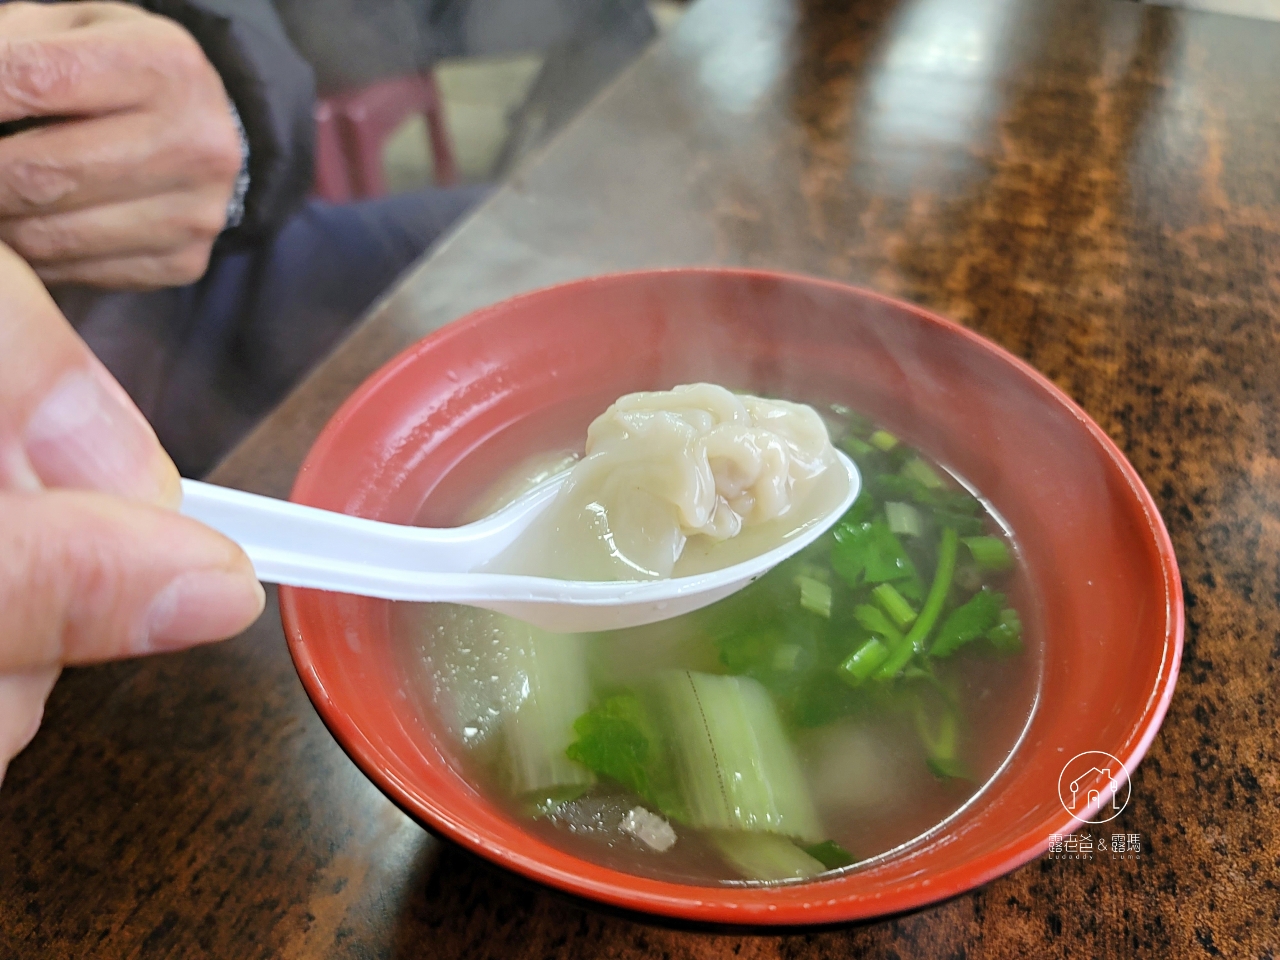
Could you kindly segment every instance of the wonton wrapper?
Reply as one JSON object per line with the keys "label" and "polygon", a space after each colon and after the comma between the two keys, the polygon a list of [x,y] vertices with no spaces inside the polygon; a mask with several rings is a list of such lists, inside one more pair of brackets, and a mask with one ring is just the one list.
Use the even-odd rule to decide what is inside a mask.
{"label": "wonton wrapper", "polygon": [[[661,392],[634,393],[621,398],[589,426],[585,457],[576,464],[554,503],[498,562],[498,569],[564,579],[609,580],[651,579],[679,575],[678,563],[687,553],[693,566],[709,570],[770,549],[795,530],[822,515],[843,493],[843,471],[828,469],[837,463],[825,425],[814,409],[795,403],[738,395],[712,384],[692,384]],[[734,537],[743,540],[734,551],[716,550],[717,545]]]}

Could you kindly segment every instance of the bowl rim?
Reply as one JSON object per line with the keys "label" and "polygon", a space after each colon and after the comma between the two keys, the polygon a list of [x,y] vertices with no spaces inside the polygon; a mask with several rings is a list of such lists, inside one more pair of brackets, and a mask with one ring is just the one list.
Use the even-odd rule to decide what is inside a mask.
{"label": "bowl rim", "polygon": [[[1070,833],[1093,816],[1102,799],[1075,818],[1063,810],[1060,827],[1047,835],[1030,834],[948,870],[937,883],[931,878],[872,895],[831,889],[829,885],[857,875],[856,870],[804,886],[815,891],[814,902],[743,905],[727,902],[738,887],[711,887],[642,878],[576,858],[587,870],[625,881],[602,880],[548,866],[540,860],[484,836],[443,804],[417,801],[380,761],[377,748],[328,695],[300,627],[299,603],[316,591],[280,586],[279,603],[288,649],[304,689],[327,729],[364,775],[413,820],[496,864],[566,894],[624,911],[695,923],[741,927],[808,927],[844,923],[907,912],[965,893],[1016,869],[1047,851],[1055,833]],[[1075,419],[1115,466],[1141,510],[1157,553],[1165,599],[1165,625],[1160,670],[1121,759],[1128,779],[1149,748],[1166,715],[1176,685],[1184,641],[1185,617],[1180,572],[1170,537],[1151,494],[1117,444],[1071,397],[1027,362],[973,330],[915,304],[848,283],[793,272],[737,267],[694,266],[609,272],[538,287],[469,312],[406,347],[367,377],[328,420],[299,468],[289,500],[306,503],[318,473],[313,468],[328,457],[347,420],[421,355],[485,322],[492,314],[554,291],[659,276],[708,276],[805,285],[856,296],[907,312],[1011,366]]]}

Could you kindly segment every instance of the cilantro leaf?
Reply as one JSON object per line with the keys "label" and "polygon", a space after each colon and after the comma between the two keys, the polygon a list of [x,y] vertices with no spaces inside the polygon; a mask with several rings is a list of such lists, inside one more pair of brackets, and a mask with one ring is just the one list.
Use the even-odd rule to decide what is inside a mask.
{"label": "cilantro leaf", "polygon": [[774,661],[777,649],[787,643],[787,634],[783,629],[771,626],[723,634],[715,638],[720,661],[729,672],[736,675],[746,674],[757,677],[770,669]]}
{"label": "cilantro leaf", "polygon": [[986,637],[997,651],[1004,654],[1015,654],[1022,651],[1022,643],[1021,639],[1022,627],[1021,620],[1016,609],[1007,608],[1002,611],[997,625],[986,633]]}
{"label": "cilantro leaf", "polygon": [[933,518],[938,527],[950,527],[955,529],[960,536],[975,536],[981,534],[984,529],[984,521],[979,517],[969,515],[939,507],[934,509]]}
{"label": "cilantro leaf", "polygon": [[913,578],[917,570],[899,540],[884,521],[853,523],[842,522],[835,527],[831,552],[831,563],[836,572],[851,586],[857,586],[862,579],[869,583],[878,583]]}
{"label": "cilantro leaf", "polygon": [[833,840],[826,840],[803,848],[806,853],[824,865],[828,870],[832,870],[851,865],[857,862],[857,858],[855,857]]}
{"label": "cilantro leaf", "polygon": [[972,781],[974,778],[965,764],[956,758],[948,758],[928,757],[925,762],[933,775],[940,780],[949,780],[956,779]]}
{"label": "cilantro leaf", "polygon": [[594,772],[617,782],[643,798],[650,794],[648,770],[654,751],[648,723],[638,699],[634,694],[625,693],[608,698],[575,721],[574,729],[579,738],[566,748],[566,755]]}
{"label": "cilantro leaf", "polygon": [[939,629],[929,653],[935,657],[947,657],[965,644],[983,635],[998,625],[1005,602],[1004,594],[983,588],[968,601],[950,613]]}
{"label": "cilantro leaf", "polygon": [[877,511],[878,505],[874,498],[868,495],[864,490],[845,514],[841,518],[840,523],[854,525],[869,522],[873,519]]}
{"label": "cilantro leaf", "polygon": [[896,588],[901,595],[909,600],[913,600],[919,602],[923,600],[925,596],[926,588],[922,578],[918,574],[908,579],[896,582]]}

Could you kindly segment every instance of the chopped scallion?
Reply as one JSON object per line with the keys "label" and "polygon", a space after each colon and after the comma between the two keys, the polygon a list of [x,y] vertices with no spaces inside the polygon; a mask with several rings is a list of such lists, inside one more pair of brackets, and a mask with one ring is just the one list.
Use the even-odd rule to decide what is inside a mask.
{"label": "chopped scallion", "polygon": [[823,617],[830,618],[833,596],[831,587],[809,576],[801,575],[794,578],[800,590],[800,606]]}
{"label": "chopped scallion", "polygon": [[875,673],[875,680],[889,680],[897,676],[910,661],[915,652],[913,646],[904,640],[896,644],[891,651],[889,656]]}
{"label": "chopped scallion", "polygon": [[829,567],[815,563],[806,562],[800,566],[798,571],[799,575],[806,576],[819,582],[825,584],[831,583],[831,571]]}
{"label": "chopped scallion", "polygon": [[909,460],[902,467],[901,474],[920,483],[925,487],[932,490],[937,490],[944,487],[944,481],[932,467],[922,459],[917,457]]}
{"label": "chopped scallion", "polygon": [[882,637],[895,646],[902,638],[902,634],[879,608],[866,604],[856,606],[854,613],[855,619],[867,630]]}
{"label": "chopped scallion", "polygon": [[975,536],[962,538],[978,566],[986,570],[999,571],[1009,569],[1013,563],[1012,557],[1003,539],[997,536]]}
{"label": "chopped scallion", "polygon": [[853,685],[857,685],[867,680],[876,669],[885,661],[889,654],[888,648],[874,637],[864,643],[842,663],[839,669],[842,678]]}
{"label": "chopped scallion", "polygon": [[887,452],[893,449],[898,445],[899,441],[897,437],[885,430],[876,430],[869,438],[871,444],[881,450]]}
{"label": "chopped scallion", "polygon": [[918,510],[910,504],[890,501],[885,503],[886,518],[890,529],[893,533],[918,537],[923,532],[923,521]]}
{"label": "chopped scallion", "polygon": [[917,612],[895,588],[891,583],[883,583],[872,589],[872,595],[880,606],[894,621],[899,628],[907,628],[917,617]]}
{"label": "chopped scallion", "polygon": [[793,672],[797,669],[799,657],[802,651],[801,647],[796,644],[786,644],[777,647],[774,651],[771,663],[774,670],[781,672]]}

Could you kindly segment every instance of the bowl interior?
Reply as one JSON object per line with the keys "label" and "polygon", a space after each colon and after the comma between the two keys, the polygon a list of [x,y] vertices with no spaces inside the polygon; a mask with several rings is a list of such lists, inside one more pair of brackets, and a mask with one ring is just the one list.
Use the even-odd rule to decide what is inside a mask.
{"label": "bowl interior", "polygon": [[[1174,556],[1154,506],[1132,469],[1096,425],[1035,371],[970,332],[915,308],[849,287],[800,277],[742,271],[683,270],[606,276],[539,291],[484,309],[422,341],[371,378],[334,417],[309,455],[294,489],[295,501],[392,522],[454,523],[475,493],[463,477],[502,469],[554,443],[577,447],[591,419],[622,393],[703,380],[818,404],[840,402],[863,411],[974,483],[1008,522],[1020,544],[1043,620],[1043,672],[1038,707],[1012,760],[977,798],[930,835],[900,852],[824,881],[767,888],[705,888],[637,878],[578,859],[534,839],[468,784],[448,742],[425,718],[393,636],[390,603],[295,589],[280,590],[286,633],[303,682],[328,726],[361,768],[408,813],[486,857],[564,890],[621,907],[698,921],[779,924],[835,922],[898,911],[958,893],[1019,865],[1047,848],[1049,835],[1073,829],[1057,789],[1065,761],[1084,751],[1107,751],[1132,769],[1155,733],[1172,691],[1180,652],[1182,608]],[[565,435],[551,438],[529,423],[559,423]]]}

